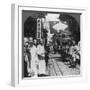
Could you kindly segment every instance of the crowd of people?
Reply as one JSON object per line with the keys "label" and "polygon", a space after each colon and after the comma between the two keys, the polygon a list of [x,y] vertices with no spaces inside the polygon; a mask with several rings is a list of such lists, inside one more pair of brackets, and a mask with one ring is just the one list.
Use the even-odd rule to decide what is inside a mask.
{"label": "crowd of people", "polygon": [[[76,68],[77,65],[81,66],[80,65],[80,28],[78,23],[74,17],[70,15],[63,13],[61,13],[61,15],[59,17],[60,22],[57,25],[56,23],[57,28],[53,28],[57,31],[52,34],[50,33],[52,32],[50,32],[52,28],[49,28],[49,21],[47,25],[46,23],[46,27],[41,30],[42,31],[41,35],[41,39],[34,39],[35,35],[36,35],[34,31],[33,33],[34,28],[28,35],[28,36],[25,33],[26,37],[24,37],[24,76],[35,77],[36,77],[40,75],[48,75],[46,70],[48,63],[49,59],[50,59],[49,55],[54,54],[59,54],[59,60],[64,62],[65,64],[69,65],[70,68]],[[32,36],[33,37],[28,37],[30,36]],[[29,28],[28,31],[30,30]],[[31,21],[31,18],[30,19]],[[30,25],[30,22],[29,23]],[[63,26],[60,26],[61,25]]]}
{"label": "crowd of people", "polygon": [[27,38],[26,36],[24,39],[24,76],[35,77],[37,77],[39,75],[47,75],[46,70],[46,63],[47,63],[45,59],[45,55],[46,53],[43,42],[42,40],[38,40],[34,39],[31,37]]}
{"label": "crowd of people", "polygon": [[76,44],[74,40],[68,41],[67,42],[69,43],[65,44],[65,42],[61,44],[63,45],[57,43],[56,45],[54,42],[49,43],[51,42],[48,43],[50,44],[47,44],[47,47],[44,43],[43,40],[38,40],[34,39],[31,37],[29,38],[25,37],[24,40],[24,76],[35,77],[37,77],[41,75],[47,76],[48,74],[46,70],[49,58],[49,55],[50,53],[55,54],[59,54],[61,55],[60,59],[61,57],[60,61],[62,58],[62,61],[66,63],[68,65],[69,65],[70,68],[76,68],[76,65],[80,65],[80,42],[79,42]]}
{"label": "crowd of people", "polygon": [[80,65],[80,42],[79,42],[76,44],[74,40],[68,40],[65,42],[64,43],[64,39],[61,44],[56,42],[53,44],[52,43],[53,50],[51,51],[54,51],[54,54],[58,54],[57,53],[61,55],[61,58],[63,62],[68,63],[68,66],[69,64],[71,68],[76,68],[77,65],[81,66]]}

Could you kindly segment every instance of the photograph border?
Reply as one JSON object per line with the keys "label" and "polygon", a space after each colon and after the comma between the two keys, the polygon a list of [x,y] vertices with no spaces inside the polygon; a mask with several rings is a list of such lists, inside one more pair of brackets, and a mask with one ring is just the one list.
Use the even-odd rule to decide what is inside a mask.
{"label": "photograph border", "polygon": [[[83,60],[83,55],[84,53],[82,49],[83,47],[83,41],[84,43],[83,38],[84,30],[86,30],[86,20],[87,12],[85,8],[70,8],[66,7],[64,8],[60,7],[62,8],[45,7],[41,7],[31,6],[23,4],[12,4],[11,9],[11,42],[12,46],[11,59],[11,85],[14,86],[26,86],[35,85],[39,85],[41,84],[36,82],[39,81],[40,81],[42,85],[43,84],[45,83],[39,80],[43,80],[43,81],[47,79],[47,81],[51,82],[52,80],[50,79],[55,78],[54,80],[56,79],[60,79],[59,82],[61,83],[76,82],[80,81],[80,82],[84,80],[85,82],[86,78],[86,61]],[[22,47],[23,49],[22,44],[22,36],[23,38],[22,33],[22,10],[30,10],[45,11],[60,12],[66,12],[71,13],[69,12],[76,13],[81,13],[80,24],[80,30],[81,38],[80,36],[81,42],[81,61],[82,59],[80,71],[81,72],[80,75],[66,76],[56,76],[52,77],[54,76],[48,77],[32,78],[28,78],[22,79]]]}

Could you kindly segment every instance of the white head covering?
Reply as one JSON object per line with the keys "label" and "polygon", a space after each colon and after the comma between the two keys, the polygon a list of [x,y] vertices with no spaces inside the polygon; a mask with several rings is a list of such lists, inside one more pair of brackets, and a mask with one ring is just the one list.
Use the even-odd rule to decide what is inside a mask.
{"label": "white head covering", "polygon": [[28,42],[28,38],[26,37],[24,37],[24,43]]}

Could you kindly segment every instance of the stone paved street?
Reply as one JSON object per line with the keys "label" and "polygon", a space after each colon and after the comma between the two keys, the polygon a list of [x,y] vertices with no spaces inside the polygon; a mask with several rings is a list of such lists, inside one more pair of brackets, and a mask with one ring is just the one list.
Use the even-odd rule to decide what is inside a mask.
{"label": "stone paved street", "polygon": [[[75,68],[69,68],[69,65],[67,65],[59,59],[51,58],[50,60],[49,58],[48,70],[48,74],[51,76],[61,76],[74,75],[80,75],[80,67],[78,66]],[[57,56],[58,56],[58,55],[57,54]],[[77,69],[77,67],[78,67],[78,68]]]}

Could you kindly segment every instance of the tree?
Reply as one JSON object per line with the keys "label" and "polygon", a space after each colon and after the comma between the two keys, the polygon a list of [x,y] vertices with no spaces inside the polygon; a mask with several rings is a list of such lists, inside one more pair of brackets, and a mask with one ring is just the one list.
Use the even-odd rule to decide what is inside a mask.
{"label": "tree", "polygon": [[32,18],[30,15],[26,20],[24,24],[24,36],[27,37],[31,37],[36,38],[37,26],[36,18]]}
{"label": "tree", "polygon": [[68,26],[69,26],[68,29],[71,33],[72,38],[74,39],[77,44],[80,40],[80,28],[79,24],[74,17],[70,15],[65,13],[61,13],[60,17],[58,18],[63,22],[67,22]]}

